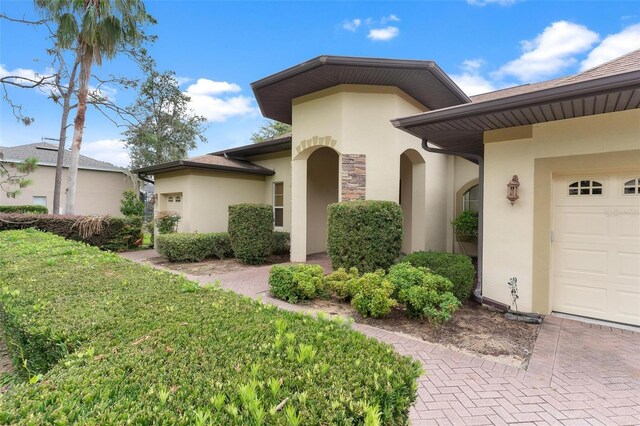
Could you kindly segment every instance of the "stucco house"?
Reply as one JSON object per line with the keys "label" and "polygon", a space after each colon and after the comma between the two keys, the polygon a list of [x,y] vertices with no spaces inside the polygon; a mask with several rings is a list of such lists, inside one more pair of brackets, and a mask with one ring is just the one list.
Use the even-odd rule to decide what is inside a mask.
{"label": "stucco house", "polygon": [[[127,190],[137,191],[139,184],[138,178],[125,169],[80,154],[77,185],[75,213],[81,215],[121,215],[119,210],[122,193]],[[55,173],[58,150],[57,145],[46,143],[34,143],[10,147],[0,147],[4,157],[2,161],[6,163],[19,163],[30,157],[38,158],[38,168],[27,177],[33,183],[20,191],[22,192],[14,198],[8,198],[5,193],[0,193],[0,205],[29,205],[36,204],[46,206],[52,213]],[[67,185],[67,173],[70,160],[70,151],[65,149],[63,166],[62,187],[64,191]],[[61,199],[61,208],[64,213],[65,195],[63,191]]]}
{"label": "stucco house", "polygon": [[[507,281],[514,276],[519,280],[519,309],[545,314],[556,311],[630,324],[640,325],[640,50],[576,75],[469,97],[432,61],[421,61],[322,56],[264,78],[251,85],[264,117],[292,124],[292,133],[261,144],[249,145],[143,169],[138,173],[154,175],[158,197],[156,211],[176,211],[183,217],[179,231],[187,232],[226,231],[228,204],[257,201],[274,205],[275,228],[291,232],[291,261],[305,261],[308,255],[326,250],[326,206],[332,202],[364,199],[399,201],[405,214],[404,253],[420,250],[453,251],[457,247],[450,222],[461,210],[474,209],[480,212],[479,279],[474,298],[486,304],[504,306],[511,303]],[[518,176],[517,199],[507,199],[509,181]]]}

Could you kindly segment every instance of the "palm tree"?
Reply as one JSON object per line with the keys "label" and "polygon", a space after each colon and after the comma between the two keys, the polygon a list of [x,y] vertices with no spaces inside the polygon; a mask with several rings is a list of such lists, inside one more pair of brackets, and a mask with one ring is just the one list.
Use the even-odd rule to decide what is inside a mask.
{"label": "palm tree", "polygon": [[35,6],[57,24],[56,41],[62,49],[74,49],[80,68],[78,87],[78,103],[74,125],[74,131],[71,149],[71,158],[68,175],[68,185],[65,214],[74,214],[78,165],[85,121],[91,71],[93,63],[101,65],[103,56],[109,59],[114,57],[121,47],[139,43],[143,34],[139,27],[148,22],[154,22],[153,18],[147,14],[142,0],[35,0]]}

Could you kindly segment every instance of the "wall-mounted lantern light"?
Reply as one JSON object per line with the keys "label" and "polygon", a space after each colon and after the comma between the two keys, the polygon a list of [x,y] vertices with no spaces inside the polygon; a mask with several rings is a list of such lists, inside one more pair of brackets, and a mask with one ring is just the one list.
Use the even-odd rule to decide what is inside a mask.
{"label": "wall-mounted lantern light", "polygon": [[511,203],[511,205],[514,205],[515,201],[519,199],[518,191],[519,185],[520,187],[519,179],[517,175],[514,175],[511,180],[507,185],[508,189],[508,193],[507,198]]}

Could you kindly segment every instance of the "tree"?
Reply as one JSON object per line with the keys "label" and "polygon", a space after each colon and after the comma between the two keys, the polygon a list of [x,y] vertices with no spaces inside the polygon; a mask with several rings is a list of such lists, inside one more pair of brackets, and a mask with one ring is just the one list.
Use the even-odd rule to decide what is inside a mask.
{"label": "tree", "polygon": [[31,184],[31,180],[26,177],[37,168],[37,158],[33,157],[28,158],[19,163],[6,163],[2,162],[4,157],[2,152],[0,152],[0,189],[5,193],[8,198],[14,198],[19,195],[21,189]]}
{"label": "tree", "polygon": [[260,143],[291,132],[291,125],[284,123],[270,120],[260,127],[260,128],[257,132],[253,133],[250,139],[254,143]]}
{"label": "tree", "polygon": [[144,203],[140,199],[139,197],[134,191],[128,190],[123,192],[121,202],[120,211],[124,216],[131,217],[140,217],[144,216],[144,211],[145,207]]}
{"label": "tree", "polygon": [[189,108],[190,97],[181,92],[173,71],[159,72],[150,68],[148,78],[140,87],[138,98],[128,110],[132,115],[136,116],[139,122],[129,125],[125,133],[125,141],[130,154],[132,168],[138,168],[186,158],[188,151],[197,147],[197,142],[207,142],[203,134],[206,118],[194,114]]}
{"label": "tree", "polygon": [[103,56],[109,59],[113,57],[123,45],[135,45],[140,43],[143,34],[138,27],[148,22],[153,22],[153,18],[146,12],[143,1],[138,0],[35,0],[36,6],[58,25],[55,33],[57,45],[64,49],[74,49],[79,65],[78,88],[78,102],[74,124],[74,132],[71,150],[71,158],[68,175],[68,185],[66,205],[66,214],[74,214],[78,166],[89,94],[89,83],[93,63],[101,65]]}

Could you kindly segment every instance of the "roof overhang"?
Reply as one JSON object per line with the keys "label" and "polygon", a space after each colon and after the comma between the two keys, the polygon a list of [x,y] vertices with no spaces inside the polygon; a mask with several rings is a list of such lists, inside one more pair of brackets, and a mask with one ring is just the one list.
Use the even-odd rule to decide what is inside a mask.
{"label": "roof overhang", "polygon": [[226,156],[230,158],[243,158],[280,152],[291,150],[292,139],[290,134],[277,137],[272,140],[258,143],[255,143],[243,146],[214,152],[209,154],[211,155]]}
{"label": "roof overhang", "polygon": [[483,136],[485,131],[518,126],[535,124],[640,108],[640,69],[630,72],[619,74],[508,97],[481,102],[466,104],[392,120],[393,125],[417,137],[449,150],[483,155]]}
{"label": "roof overhang", "polygon": [[270,176],[275,174],[275,171],[253,164],[249,167],[240,165],[236,167],[234,166],[228,166],[202,163],[184,160],[175,161],[133,170],[135,173],[147,175],[153,175],[157,174],[190,169],[198,169],[212,171],[231,172],[255,175]]}
{"label": "roof overhang", "polygon": [[263,116],[282,122],[292,124],[292,99],[342,84],[359,84],[397,87],[429,109],[439,109],[471,101],[462,90],[432,61],[404,60],[334,56],[320,56],[257,81],[251,84],[255,96]]}

